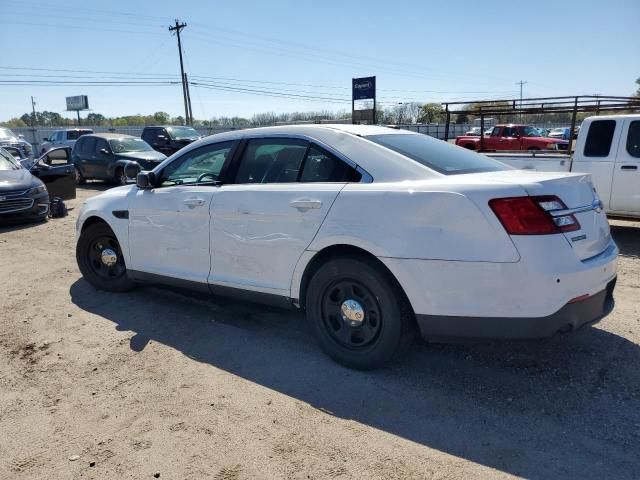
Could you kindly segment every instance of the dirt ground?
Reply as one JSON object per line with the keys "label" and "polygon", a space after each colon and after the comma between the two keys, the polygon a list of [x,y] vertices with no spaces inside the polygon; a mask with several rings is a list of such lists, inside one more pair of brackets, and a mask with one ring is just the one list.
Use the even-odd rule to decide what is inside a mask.
{"label": "dirt ground", "polygon": [[123,295],[95,291],[81,278],[74,257],[74,223],[81,202],[102,188],[99,184],[80,189],[69,216],[42,224],[0,229],[0,444],[0,479],[158,478],[171,479],[326,478],[415,479],[531,478],[632,479],[640,476],[640,223],[613,221],[612,231],[621,249],[615,312],[595,327],[544,342],[429,345],[418,342],[407,357],[386,368],[364,374],[337,366],[319,351],[301,315],[227,300],[184,295],[149,286]]}

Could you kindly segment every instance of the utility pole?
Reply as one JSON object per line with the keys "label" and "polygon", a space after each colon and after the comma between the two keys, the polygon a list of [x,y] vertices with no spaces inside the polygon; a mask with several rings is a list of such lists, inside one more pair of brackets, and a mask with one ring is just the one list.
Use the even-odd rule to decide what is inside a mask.
{"label": "utility pole", "polygon": [[176,19],[174,26],[169,27],[169,32],[176,32],[177,39],[178,43],[180,66],[181,72],[181,76],[183,91],[183,95],[185,114],[185,123],[188,125],[190,122],[190,113],[188,105],[188,88],[184,71],[182,51],[181,41],[180,34],[181,30],[187,26],[187,24]]}
{"label": "utility pole", "polygon": [[36,113],[35,106],[36,104],[33,96],[31,96],[32,110],[32,123],[31,127],[34,145],[37,147],[36,130],[35,126],[36,124]]}
{"label": "utility pole", "polygon": [[[522,80],[519,82],[515,82],[517,83],[515,84],[520,86],[520,101],[519,106],[520,110],[522,109],[523,89],[523,85],[529,83],[526,81],[522,81]],[[522,113],[520,113],[520,121],[522,121]]]}

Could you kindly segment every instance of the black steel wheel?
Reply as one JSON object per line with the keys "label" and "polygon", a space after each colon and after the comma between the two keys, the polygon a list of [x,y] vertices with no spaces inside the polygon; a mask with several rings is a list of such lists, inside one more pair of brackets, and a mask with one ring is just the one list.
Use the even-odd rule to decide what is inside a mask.
{"label": "black steel wheel", "polygon": [[105,223],[96,223],[87,227],[81,234],[76,249],[76,256],[79,267],[86,280],[98,289],[110,291],[125,291],[133,287],[133,282],[128,278],[123,254],[117,239],[112,230]]}
{"label": "black steel wheel", "polygon": [[375,342],[379,335],[381,329],[382,319],[381,309],[375,296],[365,285],[354,279],[341,279],[329,285],[322,294],[322,320],[327,331],[337,343],[345,347],[354,349],[365,348]]}
{"label": "black steel wheel", "polygon": [[312,277],[307,288],[305,305],[307,317],[313,324],[317,338],[322,349],[335,360],[348,367],[365,370],[380,367],[405,350],[413,339],[415,322],[410,306],[404,294],[391,275],[371,259],[363,256],[354,258],[334,258],[321,265]]}

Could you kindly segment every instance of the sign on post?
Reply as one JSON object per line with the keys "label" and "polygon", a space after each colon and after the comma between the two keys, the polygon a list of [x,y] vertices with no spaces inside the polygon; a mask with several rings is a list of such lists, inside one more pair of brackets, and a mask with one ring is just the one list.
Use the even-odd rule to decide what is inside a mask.
{"label": "sign on post", "polygon": [[82,110],[88,110],[89,108],[88,101],[88,97],[85,95],[66,97],[66,101],[67,111],[76,111],[77,114],[78,126],[81,126],[80,114],[78,113]]}
{"label": "sign on post", "polygon": [[77,96],[66,97],[66,102],[67,110],[70,111],[86,110],[89,109],[88,102],[88,97],[85,95],[81,95]]}
{"label": "sign on post", "polygon": [[[355,78],[352,79],[352,123],[357,124],[376,124],[376,76],[371,77]],[[356,106],[364,107],[356,109]]]}

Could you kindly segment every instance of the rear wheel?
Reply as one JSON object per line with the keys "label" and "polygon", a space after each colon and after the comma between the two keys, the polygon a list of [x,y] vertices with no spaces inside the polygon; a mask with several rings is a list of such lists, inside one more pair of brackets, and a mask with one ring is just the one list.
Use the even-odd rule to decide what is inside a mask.
{"label": "rear wheel", "polygon": [[86,179],[85,178],[82,174],[78,166],[74,166],[75,172],[75,180],[77,185],[82,185],[86,183]]}
{"label": "rear wheel", "polygon": [[77,243],[76,252],[77,263],[84,278],[94,287],[101,290],[120,292],[127,291],[133,287],[133,283],[127,276],[126,267],[119,243],[112,230],[105,223],[94,223],[83,230]]}
{"label": "rear wheel", "polygon": [[539,151],[540,149],[540,148],[533,146],[526,149],[529,151]]}
{"label": "rear wheel", "polygon": [[474,144],[466,144],[465,143],[464,148],[471,150],[476,150],[476,148]]}
{"label": "rear wheel", "polygon": [[414,332],[413,315],[404,294],[382,270],[365,259],[333,258],[323,265],[315,272],[307,288],[306,305],[307,316],[312,323],[321,348],[336,361],[348,367],[365,370],[380,367],[407,348],[413,338]]}

